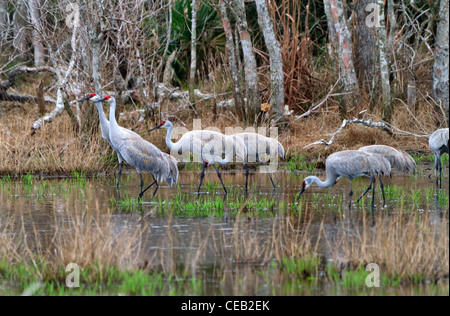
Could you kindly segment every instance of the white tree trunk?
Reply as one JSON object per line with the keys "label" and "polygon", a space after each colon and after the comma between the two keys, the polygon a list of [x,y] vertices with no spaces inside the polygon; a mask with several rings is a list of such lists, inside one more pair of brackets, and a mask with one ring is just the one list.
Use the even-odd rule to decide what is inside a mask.
{"label": "white tree trunk", "polygon": [[280,42],[278,41],[274,30],[273,21],[269,14],[266,0],[256,0],[256,3],[258,15],[258,22],[263,32],[266,46],[268,50],[270,59],[271,83],[271,99],[270,101],[271,107],[275,112],[277,119],[284,120],[284,113],[285,91],[284,80],[283,61]]}
{"label": "white tree trunk", "polygon": [[374,1],[372,0],[358,0],[356,3],[356,15],[357,13],[355,29],[355,66],[360,83],[361,88],[368,92],[371,91],[373,78],[375,74],[376,50],[376,33],[373,27],[369,27],[366,22],[368,13],[366,10],[368,5]]}
{"label": "white tree trunk", "polygon": [[5,42],[8,33],[9,27],[7,9],[7,0],[0,0],[0,48],[3,43],[4,40]]}
{"label": "white tree trunk", "polygon": [[228,55],[228,63],[231,71],[233,83],[233,91],[237,115],[242,119],[244,119],[244,115],[245,113],[243,103],[243,97],[241,87],[240,76],[239,72],[233,33],[227,11],[227,7],[223,0],[219,0],[219,4],[221,13],[222,21],[226,37],[226,47]]}
{"label": "white tree trunk", "polygon": [[389,60],[387,54],[387,39],[385,19],[385,9],[384,0],[378,0],[379,17],[378,38],[378,47],[379,53],[378,58],[380,74],[382,92],[383,106],[383,119],[388,122],[390,122],[392,117],[392,105],[391,94],[390,75],[390,71]]}
{"label": "white tree trunk", "polygon": [[261,111],[261,104],[260,93],[258,83],[257,64],[252,42],[247,21],[245,5],[243,0],[233,0],[234,7],[234,12],[236,16],[240,38],[242,49],[243,51],[245,80],[247,100],[248,104],[247,109],[248,120],[250,124],[254,124],[257,120],[257,116]]}
{"label": "white tree trunk", "polygon": [[347,114],[347,104],[358,104],[360,99],[360,92],[353,60],[353,48],[351,35],[349,30],[344,12],[343,0],[324,0],[324,4],[326,8],[325,12],[327,16],[329,26],[333,26],[330,32],[335,32],[336,34],[331,36],[339,62],[339,66],[340,76],[343,83],[344,93],[352,93],[352,96],[345,95],[340,102],[340,109],[341,115],[344,119]]}
{"label": "white tree trunk", "polygon": [[59,65],[57,64],[56,57],[49,48],[50,58],[56,70],[58,81],[57,97],[56,104],[54,110],[47,114],[42,118],[38,119],[33,125],[33,133],[36,133],[41,128],[43,124],[51,122],[57,117],[63,113],[65,108],[64,103],[64,98],[65,90],[76,63],[77,57],[78,45],[77,40],[78,26],[76,22],[73,27],[73,31],[72,35],[71,42],[72,53],[70,61],[65,72],[60,68],[58,68]]}
{"label": "white tree trunk", "polygon": [[41,0],[28,0],[28,13],[30,18],[30,22],[32,29],[32,35],[31,39],[33,47],[34,53],[34,63],[36,67],[40,67],[45,65],[45,51],[43,43],[43,40],[41,36],[42,30],[42,25],[40,20],[41,14],[40,10],[41,10]]}
{"label": "white tree trunk", "polygon": [[27,12],[26,7],[25,0],[17,0],[15,5],[15,9],[13,19],[13,37],[14,35],[13,44],[14,48],[19,52],[16,54],[22,58],[25,58],[28,49],[27,46],[27,33],[26,22],[25,18],[27,17]]}
{"label": "white tree trunk", "polygon": [[197,66],[197,29],[196,31],[197,25],[197,0],[192,0],[192,13],[191,36],[191,58],[190,75],[189,82],[190,100],[191,104],[195,102],[195,81]]}
{"label": "white tree trunk", "polygon": [[433,93],[436,100],[441,103],[443,108],[447,114],[447,119],[448,121],[449,109],[449,0],[440,0],[440,17],[436,35],[435,52],[435,59],[433,77]]}
{"label": "white tree trunk", "polygon": [[94,30],[92,36],[91,40],[92,58],[92,74],[94,83],[95,93],[100,96],[102,95],[101,80],[101,75],[99,70],[100,64],[100,39],[96,30]]}

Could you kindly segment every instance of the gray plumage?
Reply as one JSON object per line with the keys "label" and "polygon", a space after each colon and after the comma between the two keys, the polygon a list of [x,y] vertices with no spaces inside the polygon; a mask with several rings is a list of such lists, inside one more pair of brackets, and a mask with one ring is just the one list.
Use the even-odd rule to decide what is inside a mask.
{"label": "gray plumage", "polygon": [[[119,174],[117,184],[117,188],[119,188],[121,173],[122,175],[123,159],[118,148],[115,148],[114,144],[110,141],[110,123],[107,118],[104,112],[102,104],[102,99],[98,96],[92,93],[89,98],[95,105],[97,109],[99,115],[100,125],[102,136],[111,146],[118,156],[119,166]],[[170,170],[169,174],[170,175],[166,178],[159,181],[166,181],[169,185],[171,187],[178,182],[179,172],[177,167],[176,160],[171,156],[162,152],[163,157],[168,161]],[[140,135],[132,131],[119,126],[121,132],[125,138],[141,139]],[[150,149],[154,151],[160,150],[155,147]],[[148,171],[144,168],[143,170]]]}
{"label": "gray plumage", "polygon": [[[133,132],[120,127],[117,123],[115,116],[116,102],[113,97],[107,96],[101,101],[107,101],[110,105],[110,119],[109,134],[111,144],[115,151],[122,156],[125,161],[136,169],[140,176],[141,180],[141,190],[140,199],[143,195],[151,187],[156,184],[157,188],[155,194],[158,189],[158,183],[165,181],[172,187],[178,180],[178,169],[172,158],[168,155],[161,152],[157,147],[145,140],[137,134]],[[142,172],[150,172],[156,181],[145,190],[143,188]]]}
{"label": "gray plumage", "polygon": [[416,170],[416,164],[413,158],[407,153],[388,146],[380,145],[374,145],[372,146],[368,146],[358,149],[360,151],[371,154],[377,154],[382,156],[388,160],[392,168],[393,168],[401,172],[410,172],[415,174]]}
{"label": "gray plumage", "polygon": [[442,185],[442,165],[441,158],[445,153],[449,154],[449,128],[445,129],[441,129],[433,133],[429,140],[429,145],[435,157],[435,171],[436,175],[439,174],[439,178],[437,181]]}
{"label": "gray plumage", "polygon": [[[242,133],[234,135],[234,136],[242,140],[246,146],[247,158],[247,162],[252,163],[259,163],[266,166],[267,172],[272,183],[274,190],[276,187],[269,169],[268,168],[266,163],[270,160],[281,158],[285,160],[286,156],[285,150],[282,144],[277,140],[273,138],[266,137],[262,135],[254,133]],[[246,182],[248,182],[248,171],[246,174]]]}
{"label": "gray plumage", "polygon": [[[200,158],[203,166],[198,192],[199,194],[204,178],[206,169],[210,163],[214,167],[226,194],[228,192],[223,182],[221,173],[219,171],[216,164],[223,165],[227,165],[234,161],[235,156],[246,165],[247,154],[245,144],[240,138],[233,136],[227,136],[217,132],[205,130],[188,132],[183,134],[181,138],[176,143],[172,142],[172,135],[174,128],[173,124],[169,121],[165,121],[150,131],[163,128],[167,130],[166,140],[166,144],[173,153],[183,154],[190,153]],[[186,156],[186,159],[191,158]]]}
{"label": "gray plumage", "polygon": [[266,156],[270,159],[279,157],[285,160],[285,150],[282,144],[278,140],[254,133],[240,133],[240,134],[233,135],[243,140],[246,146],[248,158],[247,161],[250,162],[263,162],[260,156]]}
{"label": "gray plumage", "polygon": [[326,162],[326,178],[325,182],[314,176],[305,178],[302,184],[302,190],[298,198],[312,185],[315,184],[322,188],[327,188],[332,187],[342,178],[348,178],[351,186],[349,207],[351,209],[353,193],[353,179],[361,177],[367,177],[371,179],[371,188],[373,184],[373,191],[372,206],[374,207],[376,176],[380,176],[384,175],[389,176],[391,175],[391,167],[389,161],[380,155],[366,153],[359,151],[343,151],[330,155]]}

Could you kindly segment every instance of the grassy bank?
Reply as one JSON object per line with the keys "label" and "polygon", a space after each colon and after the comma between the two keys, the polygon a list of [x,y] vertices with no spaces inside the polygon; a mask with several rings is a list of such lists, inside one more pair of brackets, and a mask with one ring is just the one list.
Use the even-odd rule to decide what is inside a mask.
{"label": "grassy bank", "polygon": [[[31,136],[30,127],[39,115],[36,107],[29,105],[10,105],[3,107],[0,116],[0,175],[8,175],[15,177],[30,174],[44,176],[69,176],[76,172],[90,176],[102,173],[108,173],[117,169],[117,159],[106,141],[102,139],[99,131],[89,135],[74,132],[70,117],[65,113],[52,123],[47,125],[35,135]],[[328,113],[323,113],[303,120],[296,120],[292,116],[290,130],[281,134],[279,138],[287,150],[288,159],[286,169],[313,172],[317,168],[323,168],[326,157],[332,153],[341,150],[354,149],[373,144],[386,144],[412,153],[417,162],[433,161],[426,139],[410,137],[392,137],[380,129],[357,126],[350,126],[337,137],[334,144],[328,148],[321,145],[304,149],[306,145],[323,138],[327,139],[342,123],[338,116]],[[197,111],[203,128],[214,127],[225,131],[225,127],[232,126],[246,127],[226,110],[213,114],[212,104],[204,101]],[[169,152],[164,142],[165,133],[161,131],[149,134],[147,130],[155,125],[156,118],[136,125],[133,120],[122,120],[120,124],[135,131],[164,151]],[[405,110],[399,109],[394,117],[394,125],[404,130],[415,131],[416,121],[408,116]],[[180,121],[186,123],[186,129],[192,129],[193,117],[189,111],[181,111],[174,122],[175,126],[181,126]],[[432,116],[424,112],[419,117],[425,133],[430,133],[436,129],[430,120]],[[179,167],[183,170],[198,170],[197,166],[189,164]],[[168,103],[167,107],[169,112],[179,106],[175,103]],[[98,120],[97,115],[89,119]],[[378,115],[374,112],[375,121]],[[127,111],[126,107],[122,110]]]}

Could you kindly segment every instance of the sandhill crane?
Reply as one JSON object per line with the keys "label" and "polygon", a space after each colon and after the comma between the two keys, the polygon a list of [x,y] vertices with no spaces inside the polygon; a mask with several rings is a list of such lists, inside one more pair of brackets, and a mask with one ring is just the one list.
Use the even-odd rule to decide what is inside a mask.
{"label": "sandhill crane", "polygon": [[[162,152],[152,144],[145,140],[136,133],[120,127],[115,119],[116,101],[112,96],[107,96],[99,102],[108,102],[110,105],[110,114],[109,137],[111,144],[114,149],[127,163],[135,168],[140,176],[140,184],[141,192],[138,199],[142,199],[144,193],[154,185],[156,185],[155,195],[159,188],[159,182],[166,181],[171,187],[178,182],[178,167],[174,158]],[[152,174],[154,181],[148,188],[144,190],[144,183],[142,175],[143,170]]]}
{"label": "sandhill crane", "polygon": [[276,187],[269,169],[264,161],[261,157],[262,156],[266,155],[268,159],[275,159],[279,157],[285,159],[286,157],[285,150],[282,144],[277,140],[273,138],[266,137],[262,135],[254,133],[242,133],[233,135],[243,140],[245,144],[247,151],[247,162],[257,162],[265,166],[268,174],[272,183],[274,190]]}
{"label": "sandhill crane", "polygon": [[433,152],[435,157],[435,174],[439,173],[439,177],[436,182],[442,186],[442,164],[441,159],[442,155],[446,153],[449,154],[449,128],[437,130],[435,133],[433,133],[429,140],[429,145]]}
{"label": "sandhill crane", "polygon": [[[102,98],[93,93],[85,98],[78,101],[80,102],[89,101],[93,102],[96,107],[99,114],[100,126],[102,136],[111,146],[116,153],[118,157],[119,164],[119,168],[117,184],[117,189],[119,189],[120,181],[123,170],[123,159],[119,152],[116,150],[110,140],[110,123],[107,118],[104,112],[102,104]],[[173,184],[178,182],[178,171],[177,164],[175,159],[169,155],[163,153],[163,155],[169,162],[171,170],[171,174],[168,182],[171,187]],[[140,137],[139,135],[130,130],[123,128],[119,126],[120,130],[131,137]]]}
{"label": "sandhill crane", "polygon": [[[413,158],[407,153],[388,146],[382,145],[374,145],[360,148],[359,151],[364,152],[370,154],[377,154],[383,157],[388,160],[392,168],[398,171],[403,172],[409,172],[415,174],[416,172],[416,164]],[[379,179],[383,194],[383,199],[386,206],[386,201],[384,193],[384,184],[382,179],[382,175],[379,175]],[[371,189],[371,184],[359,200],[367,194]]]}
{"label": "sandhill crane", "polygon": [[[166,140],[166,144],[172,152],[181,154],[190,153],[201,158],[202,164],[202,169],[198,193],[199,195],[205,175],[206,168],[212,164],[220,180],[226,195],[228,192],[223,182],[222,176],[216,164],[223,165],[227,165],[233,161],[235,156],[243,161],[246,171],[248,176],[247,154],[245,144],[240,138],[233,136],[227,136],[217,132],[205,130],[185,133],[177,143],[172,143],[172,135],[174,128],[173,124],[169,121],[163,121],[160,125],[150,130],[149,132],[162,128],[167,130]],[[247,181],[246,190],[248,185]]]}
{"label": "sandhill crane", "polygon": [[315,184],[322,188],[327,188],[332,187],[342,178],[348,178],[350,182],[349,209],[352,207],[353,187],[353,179],[360,177],[367,177],[371,179],[371,184],[373,187],[372,208],[375,208],[374,197],[375,199],[376,175],[391,175],[391,167],[388,161],[382,156],[375,154],[369,154],[358,151],[343,151],[331,155],[326,162],[326,173],[327,177],[325,182],[322,182],[319,178],[312,176],[305,179],[302,184],[302,190],[298,197],[298,201],[302,195],[311,185]]}

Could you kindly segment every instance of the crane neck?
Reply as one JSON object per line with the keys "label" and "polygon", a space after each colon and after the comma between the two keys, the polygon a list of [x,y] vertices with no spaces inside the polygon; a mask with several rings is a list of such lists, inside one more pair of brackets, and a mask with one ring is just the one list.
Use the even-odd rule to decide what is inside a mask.
{"label": "crane neck", "polygon": [[325,181],[321,181],[318,177],[312,176],[314,177],[310,177],[312,183],[316,184],[318,187],[323,188],[328,188],[334,186],[336,183],[337,178],[335,178],[328,176],[326,180]]}
{"label": "crane neck", "polygon": [[119,128],[119,126],[116,120],[115,114],[116,110],[116,101],[113,99],[111,99],[110,104],[110,127],[111,131],[113,129],[118,130]]}
{"label": "crane neck", "polygon": [[96,102],[95,105],[98,111],[100,123],[100,126],[103,138],[109,138],[109,122],[104,112],[102,104],[100,102]]}
{"label": "crane neck", "polygon": [[172,141],[172,135],[174,127],[172,126],[171,126],[167,128],[166,143],[166,144],[170,150],[171,149],[174,147],[174,143]]}

